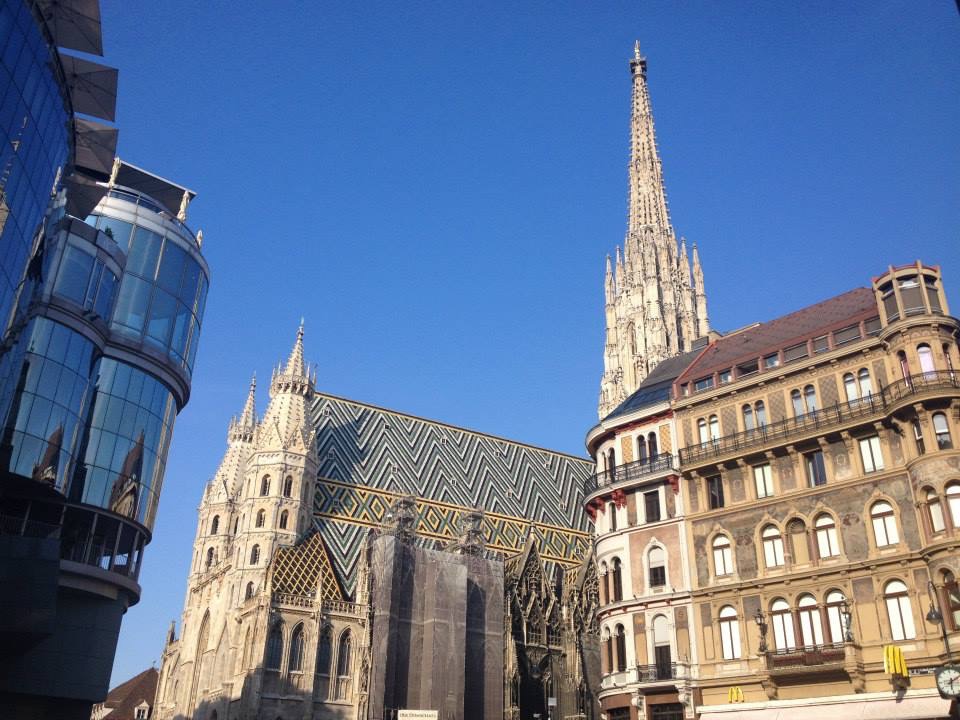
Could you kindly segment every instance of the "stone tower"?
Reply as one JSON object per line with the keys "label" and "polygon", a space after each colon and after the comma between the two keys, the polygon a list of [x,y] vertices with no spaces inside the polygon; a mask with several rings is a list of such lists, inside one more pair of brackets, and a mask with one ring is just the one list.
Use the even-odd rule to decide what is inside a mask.
{"label": "stone tower", "polygon": [[692,273],[685,240],[681,239],[679,249],[668,211],[660,158],[657,150],[646,74],[647,64],[637,43],[630,65],[633,81],[628,203],[628,226],[622,250],[617,247],[614,262],[607,256],[605,280],[605,308],[606,330],[603,373],[600,390],[598,411],[601,419],[628,397],[659,362],[690,349],[693,340],[707,334],[709,328],[703,277],[696,245],[692,248]]}
{"label": "stone tower", "polygon": [[309,534],[317,473],[316,442],[309,416],[315,381],[304,361],[302,324],[287,363],[273,371],[270,387],[270,401],[264,417],[258,422],[255,406],[256,385],[253,381],[241,415],[229,423],[227,450],[213,479],[207,484],[198,511],[198,523],[179,640],[171,631],[164,651],[158,690],[158,718],[206,717],[228,686],[235,700],[249,706],[252,683],[259,683],[263,653],[251,650],[256,645],[262,648],[270,631],[272,574],[278,549],[293,546]]}

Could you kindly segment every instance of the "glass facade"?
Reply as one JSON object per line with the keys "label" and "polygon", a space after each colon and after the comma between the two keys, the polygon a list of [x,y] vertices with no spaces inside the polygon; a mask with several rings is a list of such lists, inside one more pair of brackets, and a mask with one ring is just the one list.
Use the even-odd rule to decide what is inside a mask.
{"label": "glass facade", "polygon": [[58,64],[33,16],[29,4],[21,0],[0,0],[0,321],[7,323],[17,286],[23,276],[34,239],[40,227],[59,169],[65,165],[69,152],[69,125],[65,102],[55,72]]}

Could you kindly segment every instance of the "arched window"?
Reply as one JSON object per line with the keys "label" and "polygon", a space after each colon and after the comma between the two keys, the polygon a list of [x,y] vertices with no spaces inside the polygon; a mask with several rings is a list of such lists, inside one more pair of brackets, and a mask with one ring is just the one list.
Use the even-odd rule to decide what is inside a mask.
{"label": "arched window", "polygon": [[698,430],[699,440],[701,445],[708,443],[710,438],[708,431],[707,422],[703,417],[698,420]]}
{"label": "arched window", "polygon": [[718,577],[731,574],[733,569],[730,539],[724,535],[719,535],[713,539],[712,545],[715,573]]}
{"label": "arched window", "polygon": [[351,631],[347,630],[341,635],[338,647],[337,666],[337,690],[336,695],[337,699],[346,699],[349,695],[352,659],[351,655],[352,647],[350,632]]}
{"label": "arched window", "polygon": [[715,441],[719,439],[720,435],[719,421],[717,415],[710,415],[709,418],[709,429],[710,437],[711,441]]}
{"label": "arched window", "polygon": [[656,678],[660,680],[673,678],[673,670],[671,646],[670,642],[671,636],[667,619],[664,615],[656,615],[653,620],[653,637]]}
{"label": "arched window", "polygon": [[617,524],[617,509],[614,502],[609,502],[607,505],[607,513],[609,529],[610,532],[614,532],[618,529]]}
{"label": "arched window", "polygon": [[793,619],[788,603],[783,598],[777,598],[771,605],[771,621],[773,626],[775,646],[777,650],[790,650],[796,648],[796,643]]}
{"label": "arched window", "polygon": [[739,623],[736,610],[733,606],[728,605],[721,608],[719,614],[719,618],[721,641],[722,657],[727,660],[738,659],[741,657],[741,649]]}
{"label": "arched window", "polygon": [[218,534],[219,526],[219,515],[215,515],[211,521],[210,534],[214,535]]}
{"label": "arched window", "polygon": [[872,522],[876,543],[878,547],[884,547],[897,544],[899,540],[897,529],[895,514],[890,504],[885,501],[877,501],[871,508],[871,514]]}
{"label": "arched window", "polygon": [[283,492],[284,497],[291,497],[292,493],[293,484],[293,480],[292,476],[287,476],[284,481]]}
{"label": "arched window", "polygon": [[539,611],[539,607],[535,602],[531,607],[525,622],[526,628],[526,643],[532,645],[538,645],[543,643],[544,631],[542,614]]}
{"label": "arched window", "polygon": [[762,400],[756,402],[754,406],[756,420],[758,428],[762,428],[767,425],[767,420],[765,410],[765,405]]}
{"label": "arched window", "polygon": [[265,511],[262,509],[257,512],[255,522],[255,527],[259,528],[264,526],[265,522]]}
{"label": "arched window", "polygon": [[215,551],[213,547],[209,547],[206,554],[206,568],[208,569],[212,567],[215,561]]}
{"label": "arched window", "polygon": [[663,587],[666,583],[665,560],[665,554],[663,548],[656,546],[651,548],[648,554],[649,572],[650,587]]}
{"label": "arched window", "polygon": [[818,646],[823,644],[823,632],[820,612],[816,600],[813,595],[805,594],[798,599],[798,611],[802,641],[804,646]]}
{"label": "arched window", "polygon": [[745,431],[751,431],[755,429],[755,424],[753,410],[749,403],[742,406],[743,423]]}
{"label": "arched window", "polygon": [[620,559],[616,557],[612,558],[611,585],[611,602],[618,602],[622,600],[622,565]]}
{"label": "arched window", "polygon": [[953,573],[949,571],[944,571],[942,576],[943,582],[943,604],[946,610],[947,619],[949,620],[954,631],[960,629],[960,588]]}
{"label": "arched window", "polygon": [[909,382],[910,378],[909,364],[908,363],[906,354],[902,351],[898,351],[897,354],[903,379]]}
{"label": "arched window", "polygon": [[248,600],[252,598],[254,594],[254,586],[253,582],[248,582],[246,586],[245,595],[245,600]]}
{"label": "arched window", "polygon": [[804,413],[804,408],[802,396],[800,390],[795,389],[791,391],[790,396],[794,414],[795,417],[801,417]]}
{"label": "arched window", "polygon": [[638,460],[643,463],[647,458],[647,449],[645,437],[641,434],[636,437]]}
{"label": "arched window", "polygon": [[252,546],[250,554],[250,565],[257,565],[259,561],[260,554],[260,550],[259,545],[256,544]]}
{"label": "arched window", "polygon": [[891,636],[893,640],[898,641],[916,638],[913,614],[906,584],[899,580],[891,580],[884,586],[884,597],[890,625]]}
{"label": "arched window", "polygon": [[869,371],[865,368],[863,368],[858,371],[858,380],[860,396],[862,398],[867,398],[873,395],[872,383]]}
{"label": "arched window", "polygon": [[279,670],[281,666],[283,651],[283,630],[281,622],[277,622],[271,629],[268,636],[266,650],[265,667],[269,670]]}
{"label": "arched window", "polygon": [[920,344],[917,348],[917,353],[921,371],[925,375],[932,376],[936,371],[932,350],[928,344]]}
{"label": "arched window", "polygon": [[655,460],[659,454],[657,436],[655,432],[649,432],[647,438],[648,449],[651,461]]}
{"label": "arched window", "polygon": [[619,624],[615,627],[616,662],[615,671],[621,672],[626,670],[626,645],[625,630],[623,625]]}
{"label": "arched window", "polygon": [[291,636],[290,645],[290,653],[288,665],[288,670],[292,672],[298,672],[302,671],[304,643],[304,631],[303,624],[299,623],[294,629]]}
{"label": "arched window", "polygon": [[608,583],[608,568],[607,564],[604,560],[600,565],[598,572],[599,578],[598,586],[599,602],[602,606],[609,602]]}
{"label": "arched window", "polygon": [[270,475],[264,475],[261,481],[260,495],[265,496],[269,494],[270,488]]}
{"label": "arched window", "polygon": [[858,385],[855,376],[851,373],[846,373],[843,377],[843,382],[846,398],[848,402],[852,402],[858,399],[859,395],[858,390]]}
{"label": "arched window", "polygon": [[925,454],[925,445],[922,427],[918,419],[915,418],[910,421],[914,436],[918,455],[922,455]]}
{"label": "arched window", "polygon": [[925,495],[928,517],[932,532],[935,533],[945,530],[945,522],[942,504],[939,497],[934,490],[930,488],[926,488]]}
{"label": "arched window", "polygon": [[834,518],[827,513],[821,513],[815,520],[815,527],[819,557],[824,558],[837,557],[840,553],[836,525]]}
{"label": "arched window", "polygon": [[952,525],[955,530],[960,529],[960,483],[956,482],[950,482],[945,489],[946,499]]}
{"label": "arched window", "polygon": [[320,635],[318,643],[316,669],[316,673],[322,675],[330,675],[332,656],[332,631],[329,625],[323,628]]}
{"label": "arched window", "polygon": [[279,520],[279,529],[286,529],[288,522],[288,510],[283,510],[280,515]]}
{"label": "arched window", "polygon": [[946,415],[942,412],[938,412],[933,414],[932,418],[934,430],[939,450],[945,450],[952,449],[952,441]]}
{"label": "arched window", "polygon": [[603,653],[601,658],[601,662],[603,667],[603,672],[608,673],[612,673],[614,669],[613,638],[608,627],[603,629]]}
{"label": "arched window", "polygon": [[240,518],[235,516],[234,520],[232,532],[233,535],[236,535],[239,526]]}
{"label": "arched window", "polygon": [[831,642],[835,644],[843,643],[845,640],[845,632],[843,614],[843,608],[845,601],[845,596],[840,590],[832,590],[826,594],[826,601],[827,617]]}
{"label": "arched window", "polygon": [[779,567],[785,565],[784,554],[783,539],[780,531],[777,527],[771,524],[764,527],[761,534],[764,554],[765,566],[769,568]]}
{"label": "arched window", "polygon": [[809,413],[815,412],[817,408],[816,393],[814,386],[811,384],[804,387],[804,397],[806,409]]}

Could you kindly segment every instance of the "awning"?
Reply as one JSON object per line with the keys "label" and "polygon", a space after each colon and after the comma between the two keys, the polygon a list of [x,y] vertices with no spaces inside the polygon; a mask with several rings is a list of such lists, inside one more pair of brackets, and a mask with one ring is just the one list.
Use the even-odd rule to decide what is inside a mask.
{"label": "awning", "polygon": [[77,117],[74,121],[75,125],[75,155],[74,164],[78,167],[87,169],[103,175],[105,181],[110,175],[115,154],[118,136],[118,129],[82,118]]}
{"label": "awning", "polygon": [[708,706],[701,708],[700,720],[813,720],[914,720],[930,720],[950,717],[951,701],[934,696],[906,697],[899,699],[888,695],[876,698],[851,696],[810,698],[800,701],[791,701],[760,703],[732,703],[727,706]]}
{"label": "awning", "polygon": [[73,110],[84,114],[111,121],[115,121],[115,112],[118,77],[118,70],[113,68],[73,56],[60,53],[60,58],[69,88]]}
{"label": "awning", "polygon": [[99,0],[35,0],[40,10],[57,46],[96,55],[103,55],[101,28],[101,21]]}
{"label": "awning", "polygon": [[107,189],[105,185],[99,184],[92,178],[80,172],[76,171],[64,181],[67,199],[66,213],[84,221],[93,210],[106,193]]}
{"label": "awning", "polygon": [[173,214],[177,213],[186,192],[189,203],[197,194],[191,190],[122,160],[115,179],[117,185],[128,187],[146,194],[160,203]]}

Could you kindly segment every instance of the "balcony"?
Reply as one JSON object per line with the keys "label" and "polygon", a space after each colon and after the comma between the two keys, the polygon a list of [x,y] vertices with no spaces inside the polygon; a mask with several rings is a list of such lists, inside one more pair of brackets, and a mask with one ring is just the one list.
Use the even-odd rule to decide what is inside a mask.
{"label": "balcony", "polygon": [[627,669],[606,674],[602,677],[601,685],[602,689],[610,689],[637,684],[673,684],[676,680],[690,678],[688,666],[684,663],[670,662],[636,666]]}
{"label": "balcony", "polygon": [[625,483],[638,481],[655,474],[677,469],[677,458],[672,455],[659,455],[654,458],[631,462],[616,466],[612,471],[608,470],[596,473],[587,479],[584,486],[584,496],[588,496],[600,489]]}
{"label": "balcony", "polygon": [[651,683],[668,681],[677,679],[683,677],[682,667],[678,667],[677,663],[663,663],[658,664],[639,666],[636,668],[637,674],[637,681],[640,683]]}
{"label": "balcony", "polygon": [[960,391],[960,374],[953,372],[928,372],[918,376],[897,381],[880,389],[877,393],[765,425],[758,428],[720,437],[704,443],[680,450],[680,462],[684,465],[694,465],[717,461],[772,445],[792,443],[805,437],[815,437],[858,420],[865,421],[886,416],[907,401],[914,401],[925,395],[934,395],[944,392],[955,393]]}
{"label": "balcony", "polygon": [[844,643],[829,644],[796,648],[780,649],[768,652],[766,656],[767,669],[772,673],[783,671],[815,672],[819,670],[834,670],[843,665],[846,655],[846,647]]}

